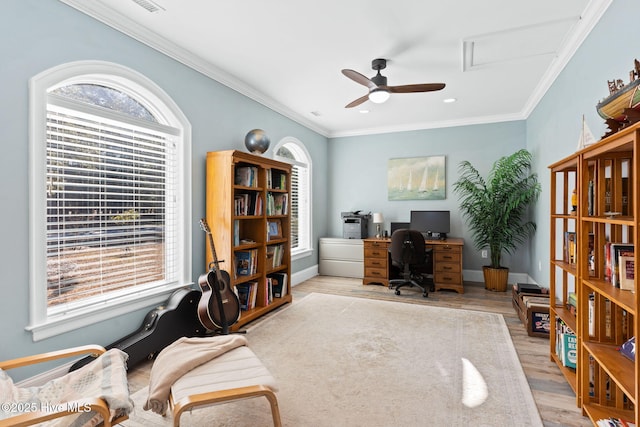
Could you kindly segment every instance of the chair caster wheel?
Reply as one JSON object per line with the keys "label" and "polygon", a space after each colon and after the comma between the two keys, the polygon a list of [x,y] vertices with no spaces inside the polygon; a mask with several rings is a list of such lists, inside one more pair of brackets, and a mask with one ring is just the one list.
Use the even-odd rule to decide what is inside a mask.
{"label": "chair caster wheel", "polygon": [[428,293],[423,293],[423,297],[426,298],[428,298]]}
{"label": "chair caster wheel", "polygon": [[400,290],[396,290],[395,293],[396,295],[400,295]]}

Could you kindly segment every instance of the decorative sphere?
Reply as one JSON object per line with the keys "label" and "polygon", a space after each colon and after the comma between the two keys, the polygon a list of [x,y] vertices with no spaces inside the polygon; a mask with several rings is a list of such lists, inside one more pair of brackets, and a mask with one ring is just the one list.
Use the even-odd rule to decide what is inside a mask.
{"label": "decorative sphere", "polygon": [[245,137],[245,145],[248,150],[252,153],[261,154],[267,151],[270,144],[270,139],[262,129],[254,129],[249,131]]}

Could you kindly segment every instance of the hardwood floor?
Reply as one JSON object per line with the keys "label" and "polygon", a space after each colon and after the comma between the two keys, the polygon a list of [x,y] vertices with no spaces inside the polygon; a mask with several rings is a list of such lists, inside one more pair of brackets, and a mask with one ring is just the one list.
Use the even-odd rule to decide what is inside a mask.
{"label": "hardwood floor", "polygon": [[[503,315],[530,386],[545,427],[573,426],[591,426],[591,423],[576,406],[576,397],[555,364],[549,360],[549,339],[528,336],[525,329],[512,306],[510,292],[493,292],[485,290],[482,283],[465,282],[465,294],[460,294],[445,290],[429,293],[428,298],[423,298],[420,291],[405,287],[399,296],[384,286],[371,285],[363,286],[360,279],[321,276],[317,276],[292,288],[294,302],[312,292],[336,294],[356,297],[388,300],[408,303],[491,312]],[[145,362],[132,369],[129,374],[129,382],[132,393],[148,385],[148,378],[151,362]]]}

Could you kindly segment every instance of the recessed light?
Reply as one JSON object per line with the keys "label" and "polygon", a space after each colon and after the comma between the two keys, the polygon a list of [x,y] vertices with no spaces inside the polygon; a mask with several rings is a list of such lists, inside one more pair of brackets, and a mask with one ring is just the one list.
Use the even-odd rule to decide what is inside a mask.
{"label": "recessed light", "polygon": [[362,109],[358,111],[362,114],[366,114],[370,112],[371,111],[366,109]]}
{"label": "recessed light", "polygon": [[457,101],[457,99],[455,98],[448,98],[443,100],[444,103],[453,103]]}

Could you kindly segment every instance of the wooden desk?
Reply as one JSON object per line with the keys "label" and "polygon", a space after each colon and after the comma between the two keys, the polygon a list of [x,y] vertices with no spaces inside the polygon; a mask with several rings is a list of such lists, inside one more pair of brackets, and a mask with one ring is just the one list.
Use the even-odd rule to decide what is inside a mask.
{"label": "wooden desk", "polygon": [[389,269],[391,265],[389,257],[389,248],[391,240],[388,238],[369,238],[364,240],[363,244],[364,248],[364,272],[363,285],[378,283],[388,286],[389,278]]}
{"label": "wooden desk", "polygon": [[[426,248],[433,249],[433,270],[434,282],[436,291],[442,289],[449,289],[460,293],[464,293],[462,271],[462,250],[464,243],[463,238],[449,238],[445,240],[425,240]],[[375,283],[389,286],[390,272],[391,263],[389,254],[390,238],[369,238],[364,240],[364,274],[363,285]]]}

